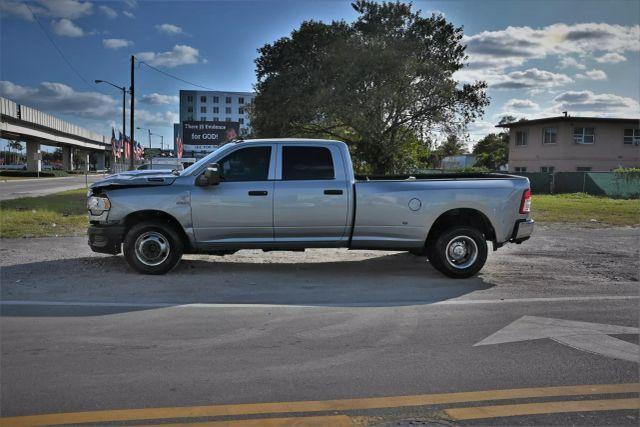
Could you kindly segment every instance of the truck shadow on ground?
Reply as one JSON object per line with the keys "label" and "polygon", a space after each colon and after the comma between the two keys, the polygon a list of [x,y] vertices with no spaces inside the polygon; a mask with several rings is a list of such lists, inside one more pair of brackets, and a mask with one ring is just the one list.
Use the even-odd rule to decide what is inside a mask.
{"label": "truck shadow on ground", "polygon": [[[462,280],[449,279],[433,269],[425,258],[403,253],[395,253],[350,260],[352,254],[345,252],[345,260],[306,262],[303,254],[294,258],[292,262],[270,262],[268,256],[259,262],[237,256],[233,258],[206,257],[184,260],[169,274],[161,276],[140,275],[127,267],[122,257],[96,256],[9,266],[2,269],[2,299],[14,301],[44,301],[89,302],[127,304],[122,307],[104,307],[101,312],[94,307],[81,309],[70,306],[60,306],[48,311],[47,315],[98,315],[108,313],[155,309],[164,307],[144,307],[143,304],[166,304],[170,306],[188,304],[250,304],[306,306],[363,307],[385,307],[432,304],[493,287],[480,276]],[[26,310],[16,310],[18,306],[2,305],[2,315],[16,315]]]}

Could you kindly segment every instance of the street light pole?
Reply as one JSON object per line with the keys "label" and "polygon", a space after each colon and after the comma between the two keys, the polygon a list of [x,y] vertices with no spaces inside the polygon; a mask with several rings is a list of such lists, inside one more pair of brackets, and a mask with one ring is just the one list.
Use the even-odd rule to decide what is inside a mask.
{"label": "street light pole", "polygon": [[121,87],[112,83],[108,81],[102,80],[93,80],[97,84],[102,83],[106,83],[122,91],[122,134],[124,138],[126,135],[126,93],[130,93],[128,92],[125,86]]}
{"label": "street light pole", "polygon": [[162,154],[163,146],[163,135],[152,133],[150,133],[150,135],[159,136],[161,139],[161,152]]}
{"label": "street light pole", "polygon": [[150,129],[149,128],[139,127],[139,126],[135,128],[138,130],[147,130],[148,132],[149,149],[153,148],[152,147],[151,144],[151,135],[153,135]]}

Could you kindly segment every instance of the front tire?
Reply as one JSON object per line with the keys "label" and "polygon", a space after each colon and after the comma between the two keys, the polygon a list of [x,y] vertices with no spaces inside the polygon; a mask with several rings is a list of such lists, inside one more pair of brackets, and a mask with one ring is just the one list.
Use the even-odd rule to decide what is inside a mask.
{"label": "front tire", "polygon": [[151,274],[156,275],[165,274],[176,266],[180,260],[183,253],[183,244],[182,240],[174,228],[164,222],[158,221],[147,221],[135,225],[128,230],[123,243],[123,253],[128,264],[135,270],[144,274]]}
{"label": "front tire", "polygon": [[429,259],[434,268],[446,275],[453,278],[467,278],[473,276],[481,270],[486,261],[488,250],[486,239],[483,233],[475,228],[466,226],[456,226],[445,230],[437,237],[429,249]]}

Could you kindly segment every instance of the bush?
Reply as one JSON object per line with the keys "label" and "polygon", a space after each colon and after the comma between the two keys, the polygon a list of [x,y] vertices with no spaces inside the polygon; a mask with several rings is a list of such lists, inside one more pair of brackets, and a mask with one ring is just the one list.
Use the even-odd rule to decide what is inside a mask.
{"label": "bush", "polygon": [[617,168],[612,171],[615,173],[636,173],[640,174],[640,168]]}
{"label": "bush", "polygon": [[83,171],[85,170],[74,170],[72,171],[68,171],[67,174],[76,175],[85,175],[86,172],[88,175],[94,175],[99,173],[94,170],[91,170],[87,172]]}
{"label": "bush", "polygon": [[483,166],[466,166],[468,167],[454,169],[454,172],[459,173],[487,173],[491,172],[489,169]]}

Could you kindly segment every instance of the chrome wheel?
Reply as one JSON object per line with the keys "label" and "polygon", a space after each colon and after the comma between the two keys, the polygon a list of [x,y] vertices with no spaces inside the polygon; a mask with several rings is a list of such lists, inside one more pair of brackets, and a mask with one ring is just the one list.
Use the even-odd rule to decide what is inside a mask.
{"label": "chrome wheel", "polygon": [[135,254],[137,259],[146,266],[157,266],[161,264],[169,257],[170,251],[170,245],[167,238],[159,232],[155,231],[147,231],[139,236],[136,240],[135,245]]}
{"label": "chrome wheel", "polygon": [[445,250],[447,262],[453,267],[457,269],[465,269],[473,265],[477,259],[478,255],[478,247],[475,241],[470,237],[462,235],[463,236],[457,236],[451,239],[448,243]]}

